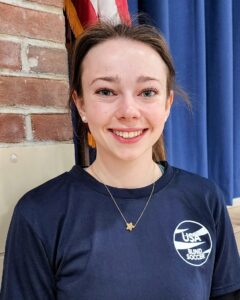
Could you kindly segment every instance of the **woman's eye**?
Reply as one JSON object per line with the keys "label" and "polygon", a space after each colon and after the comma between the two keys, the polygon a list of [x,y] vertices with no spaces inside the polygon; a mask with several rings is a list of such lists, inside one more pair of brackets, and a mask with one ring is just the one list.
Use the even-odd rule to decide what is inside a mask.
{"label": "woman's eye", "polygon": [[157,93],[157,91],[152,89],[147,89],[149,90],[144,90],[141,94],[141,96],[146,97],[152,97],[156,95]]}
{"label": "woman's eye", "polygon": [[103,96],[113,96],[114,94],[114,92],[112,90],[108,89],[99,89],[101,90],[97,90],[96,93]]}

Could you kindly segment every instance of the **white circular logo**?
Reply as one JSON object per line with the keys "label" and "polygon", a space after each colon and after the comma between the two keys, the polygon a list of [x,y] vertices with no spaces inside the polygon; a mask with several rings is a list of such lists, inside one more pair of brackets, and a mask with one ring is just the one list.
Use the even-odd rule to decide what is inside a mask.
{"label": "white circular logo", "polygon": [[189,220],[185,220],[178,224],[174,232],[173,240],[175,248],[180,257],[187,263],[193,266],[200,266],[206,263],[211,252],[212,248],[212,240],[208,230],[201,224],[197,222]]}

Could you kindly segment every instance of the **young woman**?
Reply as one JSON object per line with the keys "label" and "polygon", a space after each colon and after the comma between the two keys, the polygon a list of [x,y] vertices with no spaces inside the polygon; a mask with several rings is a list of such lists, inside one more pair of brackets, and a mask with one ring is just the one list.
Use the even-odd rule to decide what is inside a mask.
{"label": "young woman", "polygon": [[71,95],[80,115],[84,128],[92,134],[96,142],[96,160],[85,169],[75,165],[71,170],[27,193],[16,206],[10,228],[7,242],[1,299],[31,300],[35,299],[82,300],[140,300],[180,300],[239,299],[240,279],[240,263],[231,225],[225,206],[222,193],[215,184],[204,178],[170,166],[165,160],[162,133],[172,105],[175,86],[175,71],[165,42],[162,37],[154,28],[145,25],[131,26],[102,23],[89,28],[76,42],[71,85]]}

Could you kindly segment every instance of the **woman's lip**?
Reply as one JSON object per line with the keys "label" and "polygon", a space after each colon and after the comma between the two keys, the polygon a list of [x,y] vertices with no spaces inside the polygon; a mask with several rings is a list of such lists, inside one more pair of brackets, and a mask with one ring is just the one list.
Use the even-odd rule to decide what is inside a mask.
{"label": "woman's lip", "polygon": [[113,131],[129,132],[140,131],[144,131],[148,129],[146,128],[111,128],[108,130]]}
{"label": "woman's lip", "polygon": [[[131,131],[141,131],[143,132],[139,135],[131,138],[125,138],[114,133],[115,129],[113,130],[109,130],[114,138],[119,142],[123,144],[132,144],[137,142],[142,139],[145,134],[147,130],[148,129],[143,129],[135,130],[137,129],[133,130],[131,128]],[[126,131],[124,132],[130,132],[128,131],[124,130]],[[115,130],[118,131],[122,131],[120,130]]]}

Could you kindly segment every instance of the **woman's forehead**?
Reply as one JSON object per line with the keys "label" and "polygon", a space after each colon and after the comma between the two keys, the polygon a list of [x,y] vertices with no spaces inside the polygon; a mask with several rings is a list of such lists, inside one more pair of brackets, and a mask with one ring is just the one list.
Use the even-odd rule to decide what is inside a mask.
{"label": "woman's forehead", "polygon": [[150,46],[142,42],[122,38],[121,38],[104,41],[104,42],[93,47],[87,54],[83,61],[82,69],[85,76],[102,77],[102,76],[115,77],[120,77],[125,74],[129,76],[135,75],[138,77],[158,77],[161,75],[165,77],[167,72],[167,68],[164,62],[156,50],[155,50]]}
{"label": "woman's forehead", "polygon": [[146,43],[139,41],[134,40],[127,38],[112,38],[94,46],[89,50],[84,59],[85,60],[93,56],[103,56],[105,60],[106,59],[110,56],[121,55],[117,57],[120,59],[122,55],[126,54],[125,53],[135,55],[135,54],[144,55],[148,54],[153,55],[155,55],[157,59],[158,58],[162,59],[157,51],[152,48],[151,46]]}

